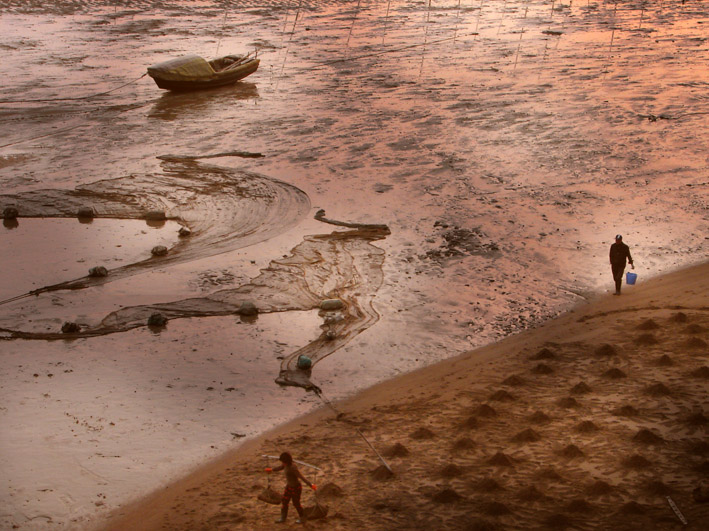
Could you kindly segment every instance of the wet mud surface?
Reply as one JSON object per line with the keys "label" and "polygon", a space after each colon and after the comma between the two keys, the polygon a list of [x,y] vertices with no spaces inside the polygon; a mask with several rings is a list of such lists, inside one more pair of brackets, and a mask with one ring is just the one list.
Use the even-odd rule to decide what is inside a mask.
{"label": "wet mud surface", "polygon": [[[194,347],[231,367],[230,342],[240,343],[240,361],[257,351],[265,376],[253,379],[252,392],[266,398],[277,374],[285,384],[303,375],[293,367],[301,353],[320,362],[302,382],[335,397],[536,325],[575,304],[613,288],[606,253],[614,234],[622,233],[635,258],[639,280],[706,259],[708,220],[706,133],[708,112],[707,35],[709,11],[704,3],[671,1],[656,5],[628,2],[547,3],[532,0],[452,2],[55,2],[0,1],[3,95],[0,99],[0,210],[15,205],[21,217],[73,218],[80,207],[91,206],[100,219],[143,219],[148,211],[164,211],[168,222],[190,227],[190,237],[169,239],[167,254],[109,268],[109,276],[70,278],[37,289],[37,294],[0,305],[0,325],[9,356],[43,360],[38,345],[21,337],[52,339],[47,352],[81,352],[91,360],[91,340],[124,353],[137,343],[147,352],[172,353],[164,344],[172,336],[188,359]],[[257,50],[260,69],[237,85],[190,94],[160,91],[144,73],[147,66],[185,53],[214,56]],[[215,439],[235,431],[252,435],[318,402],[306,402],[256,421],[266,402],[240,397],[238,415],[226,422],[208,392],[209,406],[189,417]],[[8,423],[19,422],[19,396],[35,395],[36,379],[6,387]],[[55,502],[53,522],[66,522],[95,510],[80,493],[81,502]],[[34,249],[3,246],[2,232],[14,230],[7,219],[0,229],[0,250],[50,268]],[[253,323],[242,322],[236,311],[248,297],[264,314]],[[88,362],[86,394],[70,398],[77,405],[103,385],[90,376],[101,360]],[[317,314],[320,299],[339,297],[346,303],[340,314]],[[147,329],[147,318],[158,310],[171,320],[162,332]],[[180,466],[152,455],[161,479]],[[72,340],[59,331],[66,320],[80,323],[80,332]],[[14,297],[12,274],[5,273],[1,292]],[[145,440],[169,433],[147,422]],[[115,487],[109,507],[131,491]],[[58,380],[46,380],[46,394],[57,393]],[[323,230],[326,219],[352,223]],[[313,219],[319,208],[328,212],[325,220]],[[76,492],[95,488],[88,478]]]}

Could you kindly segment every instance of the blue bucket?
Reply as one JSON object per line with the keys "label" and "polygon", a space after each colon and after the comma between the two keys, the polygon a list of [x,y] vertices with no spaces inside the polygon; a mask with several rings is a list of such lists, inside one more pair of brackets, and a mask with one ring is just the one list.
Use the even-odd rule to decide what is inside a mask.
{"label": "blue bucket", "polygon": [[626,284],[630,285],[634,285],[636,282],[637,278],[637,274],[631,272],[627,272],[626,275]]}

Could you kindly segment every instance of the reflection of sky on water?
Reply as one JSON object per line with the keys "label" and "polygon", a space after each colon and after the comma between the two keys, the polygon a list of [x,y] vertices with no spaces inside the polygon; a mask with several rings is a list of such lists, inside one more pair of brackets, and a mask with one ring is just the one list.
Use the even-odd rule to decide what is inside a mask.
{"label": "reflection of sky on water", "polygon": [[[172,246],[176,240],[178,225],[174,222],[162,222],[161,226],[152,227],[145,220],[131,220],[95,219],[88,223],[83,223],[76,219],[50,219],[21,218],[17,220],[4,220],[4,228],[13,228],[12,233],[0,228],[0,251],[7,271],[12,271],[14,275],[3,275],[0,279],[0,301],[46,286],[86,276],[90,268],[100,266],[112,269],[150,258],[150,250],[157,245]],[[46,258],[52,257],[50,268]]]}

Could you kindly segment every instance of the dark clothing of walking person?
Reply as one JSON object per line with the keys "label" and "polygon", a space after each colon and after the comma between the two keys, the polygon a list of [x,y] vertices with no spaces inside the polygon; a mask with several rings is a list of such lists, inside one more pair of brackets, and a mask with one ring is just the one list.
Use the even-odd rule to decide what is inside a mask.
{"label": "dark clothing of walking person", "polygon": [[316,485],[312,484],[306,479],[302,475],[293,461],[291,454],[287,452],[283,452],[278,459],[282,464],[273,468],[266,468],[266,472],[285,470],[286,486],[281,501],[281,518],[275,523],[282,523],[286,521],[290,500],[296,509],[300,518],[297,522],[299,523],[304,522],[304,511],[300,501],[302,490],[302,486],[299,480],[301,479],[314,490],[316,490]]}
{"label": "dark clothing of walking person", "polygon": [[614,281],[615,281],[615,295],[620,295],[623,275],[626,265],[626,260],[634,270],[633,260],[631,256],[629,248],[626,244],[622,242],[622,235],[617,235],[615,239],[615,243],[610,246],[609,258]]}

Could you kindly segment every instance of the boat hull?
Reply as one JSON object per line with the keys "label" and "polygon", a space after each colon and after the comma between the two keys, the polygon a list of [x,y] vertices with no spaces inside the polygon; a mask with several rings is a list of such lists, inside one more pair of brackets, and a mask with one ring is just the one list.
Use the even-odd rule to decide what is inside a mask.
{"label": "boat hull", "polygon": [[255,72],[258,68],[260,61],[259,59],[254,59],[234,69],[222,72],[217,72],[211,76],[203,79],[191,80],[186,80],[166,79],[155,73],[148,71],[149,75],[152,77],[159,88],[174,91],[184,92],[201,90],[233,84]]}

